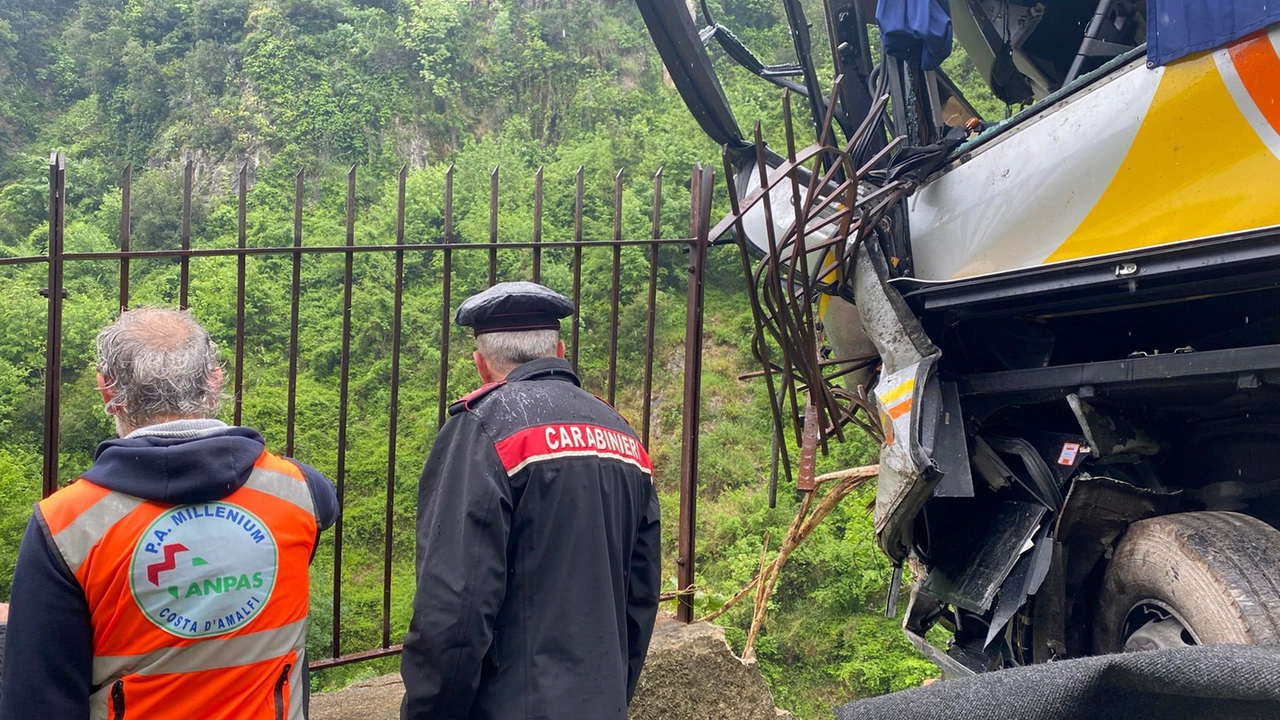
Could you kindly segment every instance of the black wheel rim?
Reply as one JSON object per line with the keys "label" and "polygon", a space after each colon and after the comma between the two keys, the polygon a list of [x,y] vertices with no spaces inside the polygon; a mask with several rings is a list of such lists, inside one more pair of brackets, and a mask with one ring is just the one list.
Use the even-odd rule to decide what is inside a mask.
{"label": "black wheel rim", "polygon": [[1165,603],[1154,599],[1145,599],[1135,604],[1128,614],[1122,630],[1122,647],[1125,652],[1182,648],[1201,644],[1194,632],[1182,617]]}

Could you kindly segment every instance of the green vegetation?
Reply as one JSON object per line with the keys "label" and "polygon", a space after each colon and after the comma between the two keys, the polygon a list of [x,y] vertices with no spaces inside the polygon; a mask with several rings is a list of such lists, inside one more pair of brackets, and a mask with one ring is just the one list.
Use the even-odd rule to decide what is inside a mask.
{"label": "green vegetation", "polygon": [[[624,167],[623,225],[626,237],[649,236],[650,174],[664,167],[662,233],[672,238],[688,234],[688,174],[695,161],[719,167],[719,156],[670,87],[633,4],[625,0],[70,0],[10,0],[0,6],[0,258],[44,254],[47,240],[45,159],[52,148],[68,152],[67,251],[106,251],[118,247],[122,167],[135,166],[131,217],[135,250],[178,246],[183,161],[194,160],[193,245],[223,248],[237,243],[236,172],[248,163],[247,241],[251,247],[291,244],[294,173],[303,171],[306,245],[342,244],[346,169],[358,165],[356,244],[393,243],[397,168],[408,165],[406,239],[432,243],[442,238],[444,171],[456,164],[455,225],[458,242],[486,241],[490,171],[500,166],[499,238],[523,242],[533,231],[533,172],[545,168],[544,239],[572,238],[573,173],[584,167],[586,238],[611,237],[613,173]],[[889,567],[873,545],[868,490],[847,500],[792,558],[779,583],[757,652],[780,704],[804,718],[824,717],[831,704],[915,685],[933,672],[881,613]],[[700,612],[719,606],[756,572],[765,531],[775,551],[798,502],[783,488],[776,509],[767,508],[769,414],[762,386],[735,380],[753,365],[747,344],[752,327],[735,250],[712,251],[708,297],[698,547]],[[380,644],[394,256],[382,252],[355,256],[341,622],[344,653]],[[17,544],[39,490],[45,324],[44,267],[0,266],[6,297],[0,305],[0,599],[7,598]],[[417,475],[435,432],[442,263],[441,253],[411,252],[405,258],[401,408],[394,487],[391,642],[397,642],[408,622]],[[329,254],[302,260],[296,455],[332,475],[336,468],[343,255]],[[91,339],[117,308],[118,263],[77,260],[66,267],[61,464],[63,482],[90,464],[94,445],[112,432],[93,394]],[[244,422],[261,430],[276,450],[285,447],[291,260],[264,254],[247,260]],[[652,449],[664,505],[669,589],[673,588],[686,260],[670,247],[660,257]],[[647,250],[623,251],[619,407],[639,422]],[[590,249],[584,256],[581,371],[590,389],[601,391],[605,380],[610,252]],[[191,305],[231,358],[235,331],[236,260],[206,256],[191,261]],[[711,0],[717,15],[771,63],[790,53],[779,6],[769,0]],[[779,140],[780,106],[769,87],[722,62],[728,97],[745,127],[758,118]],[[311,655],[331,652],[333,551],[330,533],[314,562]],[[131,304],[177,304],[176,260],[134,260]],[[456,251],[452,304],[485,285],[486,252]],[[453,333],[449,393],[458,397],[476,384],[468,337]],[[858,437],[823,458],[820,471],[870,462],[876,449]],[[393,659],[320,672],[316,685],[328,688],[396,667]],[[570,250],[546,250],[543,281],[564,292],[571,288]],[[961,58],[949,66],[984,113],[999,109]],[[500,251],[499,277],[528,278],[528,250]],[[743,606],[721,619],[740,646],[749,616]]]}

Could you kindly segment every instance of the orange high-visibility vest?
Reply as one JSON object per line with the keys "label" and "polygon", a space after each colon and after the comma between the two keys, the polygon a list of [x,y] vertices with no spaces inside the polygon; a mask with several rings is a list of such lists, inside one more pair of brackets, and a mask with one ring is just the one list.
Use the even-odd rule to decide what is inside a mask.
{"label": "orange high-visibility vest", "polygon": [[264,451],[244,486],[220,500],[191,505],[171,505],[118,493],[81,479],[39,503],[39,515],[67,567],[84,590],[94,630],[91,718],[200,719],[302,719],[305,688],[301,688],[309,604],[309,564],[318,535],[313,498],[301,471],[295,464]]}

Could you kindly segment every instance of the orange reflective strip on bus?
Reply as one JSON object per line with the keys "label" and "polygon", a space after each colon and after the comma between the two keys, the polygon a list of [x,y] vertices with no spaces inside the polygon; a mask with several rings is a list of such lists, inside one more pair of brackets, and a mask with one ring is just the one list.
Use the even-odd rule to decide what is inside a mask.
{"label": "orange reflective strip on bus", "polygon": [[1240,42],[1229,47],[1229,53],[1241,82],[1263,116],[1276,132],[1280,134],[1280,58],[1265,29],[1247,37]]}
{"label": "orange reflective strip on bus", "polygon": [[903,401],[889,408],[888,413],[890,417],[895,420],[908,413],[912,409],[913,401],[910,396]]}

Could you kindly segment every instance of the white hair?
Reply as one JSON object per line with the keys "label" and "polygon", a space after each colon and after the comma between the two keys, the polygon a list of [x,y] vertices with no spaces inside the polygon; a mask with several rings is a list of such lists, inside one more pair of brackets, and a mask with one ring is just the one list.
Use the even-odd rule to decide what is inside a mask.
{"label": "white hair", "polygon": [[95,339],[96,368],[114,394],[106,409],[117,421],[135,429],[173,418],[205,418],[215,416],[219,406],[221,387],[217,349],[207,332],[189,312],[152,307],[145,307],[123,312],[116,322],[103,328]]}
{"label": "white hair", "polygon": [[537,359],[556,356],[560,340],[559,331],[555,329],[544,329],[514,332],[498,332],[481,334],[476,337],[477,350],[495,372],[504,374],[525,363]]}

